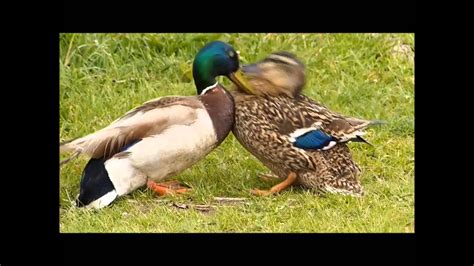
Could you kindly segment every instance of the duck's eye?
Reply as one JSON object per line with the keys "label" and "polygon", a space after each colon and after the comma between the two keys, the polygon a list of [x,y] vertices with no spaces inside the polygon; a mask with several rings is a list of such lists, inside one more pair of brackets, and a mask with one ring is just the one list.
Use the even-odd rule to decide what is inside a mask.
{"label": "duck's eye", "polygon": [[229,51],[228,54],[229,57],[233,58],[235,55],[236,54],[232,51]]}

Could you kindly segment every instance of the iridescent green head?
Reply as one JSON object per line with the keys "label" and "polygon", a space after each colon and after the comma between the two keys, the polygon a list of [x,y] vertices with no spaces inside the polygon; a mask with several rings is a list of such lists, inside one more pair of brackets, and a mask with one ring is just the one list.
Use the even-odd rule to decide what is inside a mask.
{"label": "iridescent green head", "polygon": [[216,41],[209,43],[201,49],[195,57],[193,64],[193,76],[197,91],[199,95],[207,88],[216,84],[216,76],[225,76],[227,77],[238,86],[248,90],[249,84],[242,74],[240,70],[239,58],[237,52],[229,44],[219,41]]}

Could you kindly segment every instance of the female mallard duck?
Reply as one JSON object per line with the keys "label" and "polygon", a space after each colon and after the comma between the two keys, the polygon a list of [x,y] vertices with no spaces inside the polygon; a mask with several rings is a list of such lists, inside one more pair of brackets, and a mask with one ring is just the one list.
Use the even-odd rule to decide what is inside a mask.
{"label": "female mallard duck", "polygon": [[274,173],[277,178],[285,180],[267,191],[255,189],[253,193],[259,195],[266,195],[278,192],[293,184],[296,184],[322,192],[332,192],[358,196],[363,195],[363,189],[358,179],[360,169],[353,160],[346,143],[350,141],[365,141],[361,137],[365,128],[378,122],[346,117],[331,111],[322,105],[301,94],[305,81],[305,66],[293,55],[286,52],[272,54],[259,63],[243,66],[243,71],[251,84],[251,94],[247,93],[239,88],[232,92],[236,107],[236,114],[233,133],[240,143]]}
{"label": "female mallard duck", "polygon": [[108,126],[87,136],[61,144],[60,152],[74,152],[74,157],[80,154],[87,154],[91,158],[83,171],[79,195],[76,201],[76,206],[88,206],[96,208],[107,206],[119,196],[127,194],[146,184],[152,189],[161,194],[170,192],[166,187],[158,185],[154,182],[174,176],[197,162],[204,157],[223,141],[230,131],[234,121],[234,102],[232,96],[216,80],[217,76],[225,75],[239,87],[247,88],[248,84],[241,74],[237,52],[230,46],[224,42],[214,41],[202,48],[196,56],[193,65],[193,75],[198,96],[172,96],[159,98],[149,101],[138,107],[131,110]]}

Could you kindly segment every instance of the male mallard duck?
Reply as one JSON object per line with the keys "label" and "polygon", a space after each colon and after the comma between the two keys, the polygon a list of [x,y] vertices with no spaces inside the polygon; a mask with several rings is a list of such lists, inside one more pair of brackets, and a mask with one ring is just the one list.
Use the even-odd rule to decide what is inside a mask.
{"label": "male mallard duck", "polygon": [[240,87],[247,89],[248,85],[239,68],[239,59],[235,50],[229,45],[218,40],[208,44],[199,51],[193,63],[193,75],[198,96],[173,96],[157,98],[131,110],[108,126],[90,135],[61,144],[60,152],[74,152],[74,157],[80,154],[87,154],[91,158],[83,171],[79,195],[76,201],[76,206],[88,206],[96,208],[107,206],[119,196],[127,194],[146,184],[152,189],[161,194],[169,192],[166,187],[155,184],[154,181],[159,181],[178,174],[204,157],[223,141],[230,131],[234,121],[234,101],[229,92],[215,80],[217,76],[225,75]]}
{"label": "male mallard duck", "polygon": [[240,143],[274,173],[277,178],[285,180],[267,191],[255,189],[251,192],[258,195],[266,195],[278,192],[293,184],[296,184],[322,192],[332,192],[358,196],[363,195],[363,189],[358,179],[360,169],[353,160],[346,143],[350,141],[365,141],[361,137],[365,128],[378,122],[347,117],[329,110],[328,108],[301,94],[305,81],[305,67],[293,54],[286,52],[279,52],[270,55],[256,64],[246,65],[242,68],[251,85],[251,90],[250,94],[240,88],[232,92],[236,107],[236,114],[233,133]]}

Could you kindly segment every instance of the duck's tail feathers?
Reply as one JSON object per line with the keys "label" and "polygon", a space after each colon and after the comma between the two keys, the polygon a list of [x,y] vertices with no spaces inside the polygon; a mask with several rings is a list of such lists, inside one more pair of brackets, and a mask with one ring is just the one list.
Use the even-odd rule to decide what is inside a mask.
{"label": "duck's tail feathers", "polygon": [[81,153],[80,151],[75,151],[77,152],[74,152],[71,156],[66,159],[61,161],[60,164],[61,167],[62,165],[67,163],[72,160],[78,157]]}
{"label": "duck's tail feathers", "polygon": [[73,152],[73,154],[69,157],[68,158],[63,160],[60,162],[60,166],[67,163],[72,160],[76,158],[82,153],[82,148],[75,144],[75,141],[79,139],[80,138],[76,138],[70,140],[61,142],[60,145],[60,153],[71,152]]}
{"label": "duck's tail feathers", "polygon": [[356,136],[356,137],[350,140],[353,142],[360,142],[365,143],[371,146],[372,146],[374,145],[370,143],[360,136]]}

